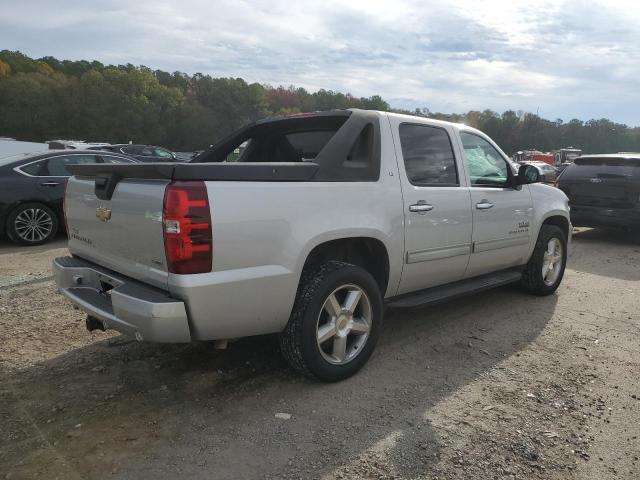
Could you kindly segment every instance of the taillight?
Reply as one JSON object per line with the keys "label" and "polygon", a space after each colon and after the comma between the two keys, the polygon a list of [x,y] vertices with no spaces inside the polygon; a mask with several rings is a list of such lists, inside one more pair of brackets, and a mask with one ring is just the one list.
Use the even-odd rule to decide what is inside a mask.
{"label": "taillight", "polygon": [[205,183],[200,181],[177,181],[168,185],[165,192],[163,211],[163,219],[164,239],[167,262],[169,272],[180,274],[189,274],[210,272],[212,268],[212,230],[209,203]]}

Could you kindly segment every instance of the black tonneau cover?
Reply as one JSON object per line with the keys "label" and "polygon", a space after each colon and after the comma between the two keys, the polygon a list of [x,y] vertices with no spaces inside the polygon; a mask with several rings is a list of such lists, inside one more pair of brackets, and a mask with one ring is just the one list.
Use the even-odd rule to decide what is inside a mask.
{"label": "black tonneau cover", "polygon": [[291,181],[308,181],[312,179],[318,170],[318,164],[311,162],[295,163],[171,163],[160,163],[118,164],[86,164],[68,165],[67,169],[74,175],[88,177],[116,177],[120,180],[125,179],[155,179],[178,180],[233,181],[272,181],[276,182]]}

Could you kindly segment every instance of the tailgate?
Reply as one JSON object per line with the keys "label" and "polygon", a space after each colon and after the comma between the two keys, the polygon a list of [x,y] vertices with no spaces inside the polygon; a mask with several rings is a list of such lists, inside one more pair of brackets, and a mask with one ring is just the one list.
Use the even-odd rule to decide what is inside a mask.
{"label": "tailgate", "polygon": [[129,277],[163,289],[168,289],[168,271],[165,252],[162,213],[166,186],[173,181],[307,181],[319,170],[316,163],[300,163],[272,163],[174,164],[170,163],[156,164],[93,164],[71,165],[67,168],[74,176],[69,179],[66,190],[65,203],[70,251],[73,255],[85,259]]}
{"label": "tailgate", "polygon": [[[638,186],[632,174],[638,167],[631,167],[587,165],[577,168],[571,179],[561,182],[561,187],[569,197],[571,205],[579,205],[610,208],[633,208],[638,200]],[[560,178],[564,180],[564,175]]]}
{"label": "tailgate", "polygon": [[166,265],[162,221],[162,213],[164,192],[169,180],[163,179],[123,179],[117,183],[110,199],[100,199],[95,194],[95,177],[74,177],[69,178],[65,198],[65,204],[69,241],[69,249],[72,254],[137,280],[162,288],[167,289],[168,274]]}

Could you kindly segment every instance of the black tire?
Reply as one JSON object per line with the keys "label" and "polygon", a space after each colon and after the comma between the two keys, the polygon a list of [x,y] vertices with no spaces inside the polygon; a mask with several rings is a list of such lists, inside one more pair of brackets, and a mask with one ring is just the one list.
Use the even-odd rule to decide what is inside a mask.
{"label": "black tire", "polygon": [[[562,229],[554,225],[543,225],[541,229],[532,255],[524,271],[520,286],[523,290],[534,295],[545,296],[554,293],[562,281],[567,261],[567,239]],[[562,247],[562,256],[557,278],[550,284],[544,281],[542,269],[545,261],[545,254],[549,244],[552,239],[557,239]]]}
{"label": "black tire", "polygon": [[[52,209],[45,205],[40,203],[25,203],[15,208],[7,217],[6,230],[8,238],[14,243],[22,245],[39,245],[47,242],[54,238],[58,231],[59,225],[58,217]],[[42,218],[50,219],[46,222],[41,224],[41,227],[32,235],[23,230],[24,224],[21,220],[25,215],[29,216],[33,212]]]}
{"label": "black tire", "polygon": [[[303,374],[327,382],[336,382],[349,377],[354,374],[367,362],[375,347],[381,330],[383,317],[383,301],[379,286],[370,273],[358,266],[338,261],[330,261],[314,268],[308,268],[303,272],[290,320],[279,338],[281,351],[284,357],[295,370]],[[348,285],[363,291],[370,306],[369,334],[362,345],[351,344],[350,351],[354,356],[348,363],[340,364],[331,363],[321,351],[317,335],[321,315],[324,311],[323,305],[334,292]]]}

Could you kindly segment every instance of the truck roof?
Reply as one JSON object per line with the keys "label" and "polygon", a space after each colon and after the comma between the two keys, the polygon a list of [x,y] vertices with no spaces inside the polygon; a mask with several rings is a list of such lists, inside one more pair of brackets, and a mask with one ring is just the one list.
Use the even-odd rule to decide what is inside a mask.
{"label": "truck roof", "polygon": [[323,117],[338,116],[349,116],[353,112],[372,112],[381,115],[386,115],[408,121],[418,121],[422,123],[438,126],[448,126],[467,131],[473,131],[483,133],[478,130],[465,124],[452,122],[414,115],[401,113],[373,110],[366,110],[354,108],[350,109],[340,109],[324,111],[319,111],[275,117],[270,117],[259,120],[246,126],[289,120],[297,118]]}

